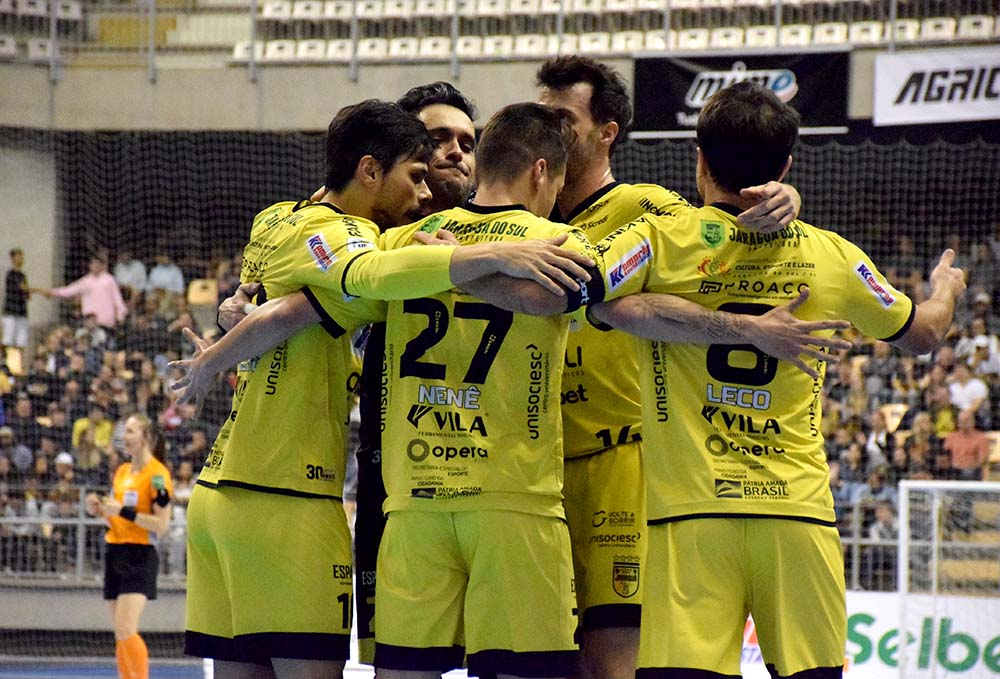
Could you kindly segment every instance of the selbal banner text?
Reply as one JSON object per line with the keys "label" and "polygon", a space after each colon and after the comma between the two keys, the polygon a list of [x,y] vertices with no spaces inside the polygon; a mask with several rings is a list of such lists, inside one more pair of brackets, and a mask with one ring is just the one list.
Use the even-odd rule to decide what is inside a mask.
{"label": "selbal banner text", "polygon": [[991,47],[886,53],[877,55],[874,97],[874,125],[879,126],[1000,119],[1000,45]]}

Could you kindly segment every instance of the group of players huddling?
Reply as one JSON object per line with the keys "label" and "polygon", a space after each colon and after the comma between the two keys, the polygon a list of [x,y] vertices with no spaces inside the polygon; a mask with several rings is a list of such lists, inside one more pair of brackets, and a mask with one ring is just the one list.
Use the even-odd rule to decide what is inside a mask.
{"label": "group of players huddling", "polygon": [[[849,325],[912,352],[926,353],[942,339],[965,283],[948,250],[931,275],[932,295],[918,306],[892,287],[860,249],[835,234],[798,221],[799,196],[782,183],[798,133],[798,114],[767,90],[747,81],[719,91],[699,114],[697,174],[702,209],[659,185],[615,182],[609,160],[632,118],[627,87],[616,71],[588,58],[566,56],[547,61],[538,72],[539,102],[505,106],[488,121],[476,143],[473,104],[446,82],[414,88],[395,104],[370,100],[340,110],[328,129],[325,186],[312,199],[274,204],[256,215],[241,274],[258,307],[240,294],[223,305],[219,321],[231,330],[211,347],[190,332],[197,349],[175,387],[197,400],[219,371],[239,363],[237,394],[190,502],[186,651],[215,659],[216,677],[341,677],[356,603],[361,657],[383,679],[436,677],[460,666],[479,677],[739,677],[744,623],[752,613],[763,655],[773,677],[841,677],[846,635],[843,566],[820,429],[824,365],[848,345],[833,334]],[[362,373],[356,561],[342,501],[353,333],[370,323]]]}

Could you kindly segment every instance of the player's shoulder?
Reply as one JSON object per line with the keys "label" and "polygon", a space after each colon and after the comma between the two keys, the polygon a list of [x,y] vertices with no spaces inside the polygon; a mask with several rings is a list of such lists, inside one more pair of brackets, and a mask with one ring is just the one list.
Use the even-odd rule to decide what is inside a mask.
{"label": "player's shoulder", "polygon": [[620,184],[608,195],[615,200],[625,200],[636,203],[648,213],[659,215],[667,215],[679,210],[694,209],[692,205],[678,193],[661,185],[645,183],[637,184]]}

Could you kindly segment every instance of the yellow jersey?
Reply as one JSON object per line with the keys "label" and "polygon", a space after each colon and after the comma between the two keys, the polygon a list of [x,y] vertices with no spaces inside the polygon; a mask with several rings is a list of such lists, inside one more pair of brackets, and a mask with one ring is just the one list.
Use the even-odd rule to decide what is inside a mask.
{"label": "yellow jersey", "polygon": [[[568,315],[542,317],[515,314],[496,308],[456,289],[435,296],[389,304],[385,354],[387,376],[382,386],[386,428],[383,438],[382,468],[387,494],[384,510],[461,511],[475,509],[501,509],[562,517],[562,430],[559,404]],[[582,231],[537,217],[520,206],[484,207],[472,205],[446,210],[407,227],[386,232],[383,246],[386,250],[410,239],[414,231],[448,228],[462,244],[546,238],[569,232],[565,247],[584,253],[592,249]],[[581,304],[580,296],[569,295],[572,306]]]}
{"label": "yellow jersey", "polygon": [[346,431],[355,366],[349,331],[384,318],[385,304],[368,298],[426,294],[449,288],[451,247],[417,247],[394,253],[381,253],[376,246],[380,230],[372,221],[344,214],[331,204],[303,201],[278,203],[257,214],[244,254],[241,281],[261,281],[263,289],[258,302],[302,290],[322,321],[299,332],[274,349],[240,365],[232,409],[213,446],[197,483],[208,486],[227,485],[297,496],[341,498],[343,490]]}
{"label": "yellow jersey", "polygon": [[[602,332],[585,323],[571,323],[565,358],[561,399],[564,433],[564,453],[567,460],[641,438],[641,403],[638,375],[638,358],[635,338],[621,331]],[[584,231],[590,241],[596,243],[621,226],[646,214],[669,216],[691,207],[679,194],[657,185],[613,183],[601,188],[567,215],[565,222]]]}
{"label": "yellow jersey", "polygon": [[[776,516],[833,524],[834,513],[822,436],[822,394],[825,362],[814,361],[821,377],[815,381],[789,363],[780,362],[749,345],[693,345],[643,342],[640,365],[643,405],[644,462],[650,523],[705,516],[732,515]],[[904,334],[916,310],[911,300],[891,286],[862,250],[834,233],[797,221],[775,234],[757,234],[738,225],[736,208],[720,204],[699,209],[689,208],[670,218],[648,215],[623,227],[596,246],[604,258],[606,300],[644,291],[678,295],[712,309],[759,315],[796,297],[803,286],[810,286],[810,297],[795,313],[800,319],[848,319],[864,334],[892,341]]]}

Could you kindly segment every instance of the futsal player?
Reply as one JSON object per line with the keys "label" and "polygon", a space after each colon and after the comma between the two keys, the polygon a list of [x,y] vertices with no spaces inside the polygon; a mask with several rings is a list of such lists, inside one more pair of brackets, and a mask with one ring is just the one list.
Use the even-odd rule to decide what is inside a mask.
{"label": "futsal player", "polygon": [[[349,650],[352,578],[350,537],[341,502],[347,398],[344,384],[351,353],[346,331],[377,318],[379,305],[364,298],[428,294],[498,270],[533,276],[552,286],[554,278],[567,285],[584,272],[548,243],[477,249],[438,247],[383,253],[374,246],[381,228],[402,223],[429,194],[424,179],[433,147],[423,123],[394,104],[370,101],[342,109],[331,123],[327,138],[327,193],[320,202],[278,203],[257,215],[244,256],[243,279],[261,282],[265,295],[277,297],[302,289],[319,321],[242,367],[232,410],[209,456],[189,505],[189,560],[186,653],[215,658],[219,677],[293,676],[298,677],[341,676]],[[213,352],[208,350],[202,363],[210,365]]]}
{"label": "futsal player", "polygon": [[596,246],[603,251],[607,297],[623,299],[593,308],[595,318],[649,339],[640,352],[649,545],[637,676],[641,678],[739,677],[744,625],[748,614],[754,617],[761,652],[773,678],[824,679],[842,676],[846,631],[843,555],[835,520],[821,431],[824,352],[816,348],[805,351],[808,372],[747,345],[722,339],[709,346],[660,342],[677,337],[677,317],[661,318],[662,292],[697,301],[711,308],[754,314],[793,300],[803,319],[847,318],[862,332],[918,354],[931,352],[950,327],[955,301],[964,288],[962,271],[951,266],[955,253],[947,250],[930,276],[932,297],[918,306],[888,283],[864,252],[840,236],[799,221],[764,237],[741,226],[738,216],[751,205],[740,189],[782,178],[790,166],[799,115],[764,87],[745,81],[718,92],[699,115],[697,182],[706,207],[680,209],[667,216],[647,215],[618,230]]}
{"label": "futsal player", "polygon": [[[583,675],[599,679],[633,677],[641,613],[645,542],[645,502],[641,457],[641,415],[637,358],[633,338],[622,332],[601,333],[585,324],[569,334],[561,400],[564,426],[566,511],[572,540],[582,638]],[[548,60],[536,73],[541,102],[568,114],[578,137],[570,151],[565,185],[558,198],[554,219],[581,228],[594,243],[622,225],[647,213],[669,215],[690,207],[679,194],[654,184],[627,184],[614,180],[609,160],[631,124],[632,110],[626,82],[613,68],[587,57],[572,55]],[[788,224],[797,214],[800,200],[793,187],[771,182],[746,192],[754,205],[740,215],[742,223],[765,232]]]}

